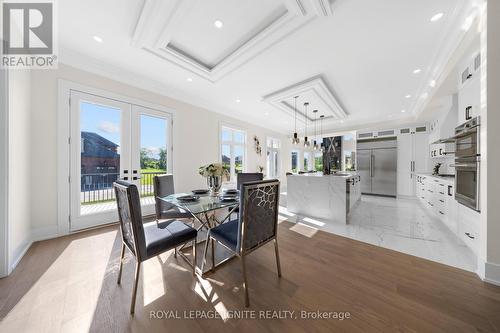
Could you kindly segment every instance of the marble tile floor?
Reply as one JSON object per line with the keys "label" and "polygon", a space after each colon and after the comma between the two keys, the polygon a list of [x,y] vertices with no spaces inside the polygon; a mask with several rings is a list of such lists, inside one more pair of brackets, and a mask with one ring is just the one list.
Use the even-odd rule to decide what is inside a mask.
{"label": "marble tile floor", "polygon": [[415,256],[473,272],[476,271],[476,257],[470,249],[438,219],[429,212],[415,199],[399,199],[371,196],[362,196],[361,200],[353,209],[349,216],[347,225],[338,224],[331,221],[317,219],[305,216],[297,216],[287,211],[286,206],[286,192],[282,192],[280,204],[280,219],[296,223],[295,231],[303,234],[312,236],[316,231],[320,230]]}

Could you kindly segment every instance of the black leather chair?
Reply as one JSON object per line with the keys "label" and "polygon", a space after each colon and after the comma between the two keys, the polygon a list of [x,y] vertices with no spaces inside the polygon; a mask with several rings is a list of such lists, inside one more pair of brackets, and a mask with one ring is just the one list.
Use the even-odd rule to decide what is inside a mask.
{"label": "black leather chair", "polygon": [[238,173],[237,176],[237,188],[239,191],[241,187],[244,183],[249,182],[259,181],[263,180],[263,173]]}
{"label": "black leather chair", "polygon": [[[249,182],[258,181],[262,181],[263,179],[263,173],[238,173],[237,176],[237,190],[241,191],[241,187],[244,183]],[[239,207],[232,212],[238,215],[239,211]],[[232,209],[233,208],[228,209],[231,211]]]}
{"label": "black leather chair", "polygon": [[117,181],[114,185],[115,192],[118,209],[121,234],[122,238],[122,244],[119,270],[117,283],[120,284],[122,272],[124,254],[126,247],[136,259],[135,277],[130,310],[131,315],[134,313],[136,295],[141,263],[164,252],[186,243],[192,241],[193,261],[193,275],[195,274],[196,262],[196,241],[197,231],[189,226],[178,220],[172,220],[145,226],[143,225],[139,194],[136,186],[127,182],[121,181]]}
{"label": "black leather chair", "polygon": [[173,175],[169,174],[165,174],[167,175],[155,176],[153,179],[155,202],[156,202],[155,209],[156,217],[157,221],[168,219],[176,219],[183,218],[190,219],[193,217],[189,212],[182,210],[175,206],[171,204],[159,199],[159,198],[169,196],[167,195],[175,194],[174,186],[174,182]]}
{"label": "black leather chair", "polygon": [[[245,306],[249,306],[248,286],[245,262],[245,256],[271,241],[274,241],[278,275],[281,278],[281,272],[277,236],[278,220],[279,198],[279,180],[264,180],[266,181],[248,182],[242,184],[240,195],[240,211],[239,218],[222,224],[209,230],[207,237],[202,268],[203,273],[206,259],[209,242],[216,242],[222,245],[234,253],[241,259],[244,281],[243,285],[245,293]],[[212,251],[212,265],[214,262],[214,251]]]}

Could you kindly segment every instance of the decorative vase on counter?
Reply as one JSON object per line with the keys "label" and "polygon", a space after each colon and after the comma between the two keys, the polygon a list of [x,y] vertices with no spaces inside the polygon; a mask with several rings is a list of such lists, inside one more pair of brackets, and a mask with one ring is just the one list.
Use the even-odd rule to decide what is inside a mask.
{"label": "decorative vase on counter", "polygon": [[222,184],[222,176],[208,176],[207,178],[207,182],[208,188],[210,192],[210,195],[215,196],[217,195],[221,188]]}

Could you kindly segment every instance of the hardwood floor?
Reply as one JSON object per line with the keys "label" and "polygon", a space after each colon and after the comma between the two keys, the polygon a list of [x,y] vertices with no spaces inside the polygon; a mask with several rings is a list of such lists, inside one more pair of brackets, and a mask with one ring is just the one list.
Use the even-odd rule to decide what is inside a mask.
{"label": "hardwood floor", "polygon": [[134,318],[128,314],[134,270],[134,260],[127,254],[121,286],[116,284],[120,247],[120,236],[117,227],[103,228],[34,244],[12,275],[0,281],[0,332],[7,332],[209,332],[213,331],[264,332],[402,332],[500,332],[500,287],[485,284],[474,274],[451,267],[320,231],[314,231],[285,221],[280,223],[278,236],[283,277],[277,278],[273,244],[269,244],[249,256],[247,261],[251,305],[249,310],[262,310],[325,311],[350,312],[351,318],[342,320],[326,319],[274,319],[263,320],[241,319],[150,319],[150,313],[156,311],[177,311],[178,316],[183,316],[183,311],[202,310],[225,314],[225,310],[245,310],[240,262],[235,259],[205,279],[194,278],[189,267],[180,257],[175,258],[171,252],[146,262],[142,269]]}

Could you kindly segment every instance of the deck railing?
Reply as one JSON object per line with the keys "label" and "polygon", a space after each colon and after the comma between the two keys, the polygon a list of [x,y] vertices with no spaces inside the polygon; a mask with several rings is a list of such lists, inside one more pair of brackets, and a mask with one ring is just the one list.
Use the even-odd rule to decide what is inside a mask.
{"label": "deck railing", "polygon": [[[81,204],[92,204],[116,200],[113,188],[113,183],[120,178],[120,173],[90,173],[81,175]],[[166,172],[145,172],[140,174],[140,185],[138,189],[141,197],[154,196],[153,178],[158,175],[166,174]]]}

